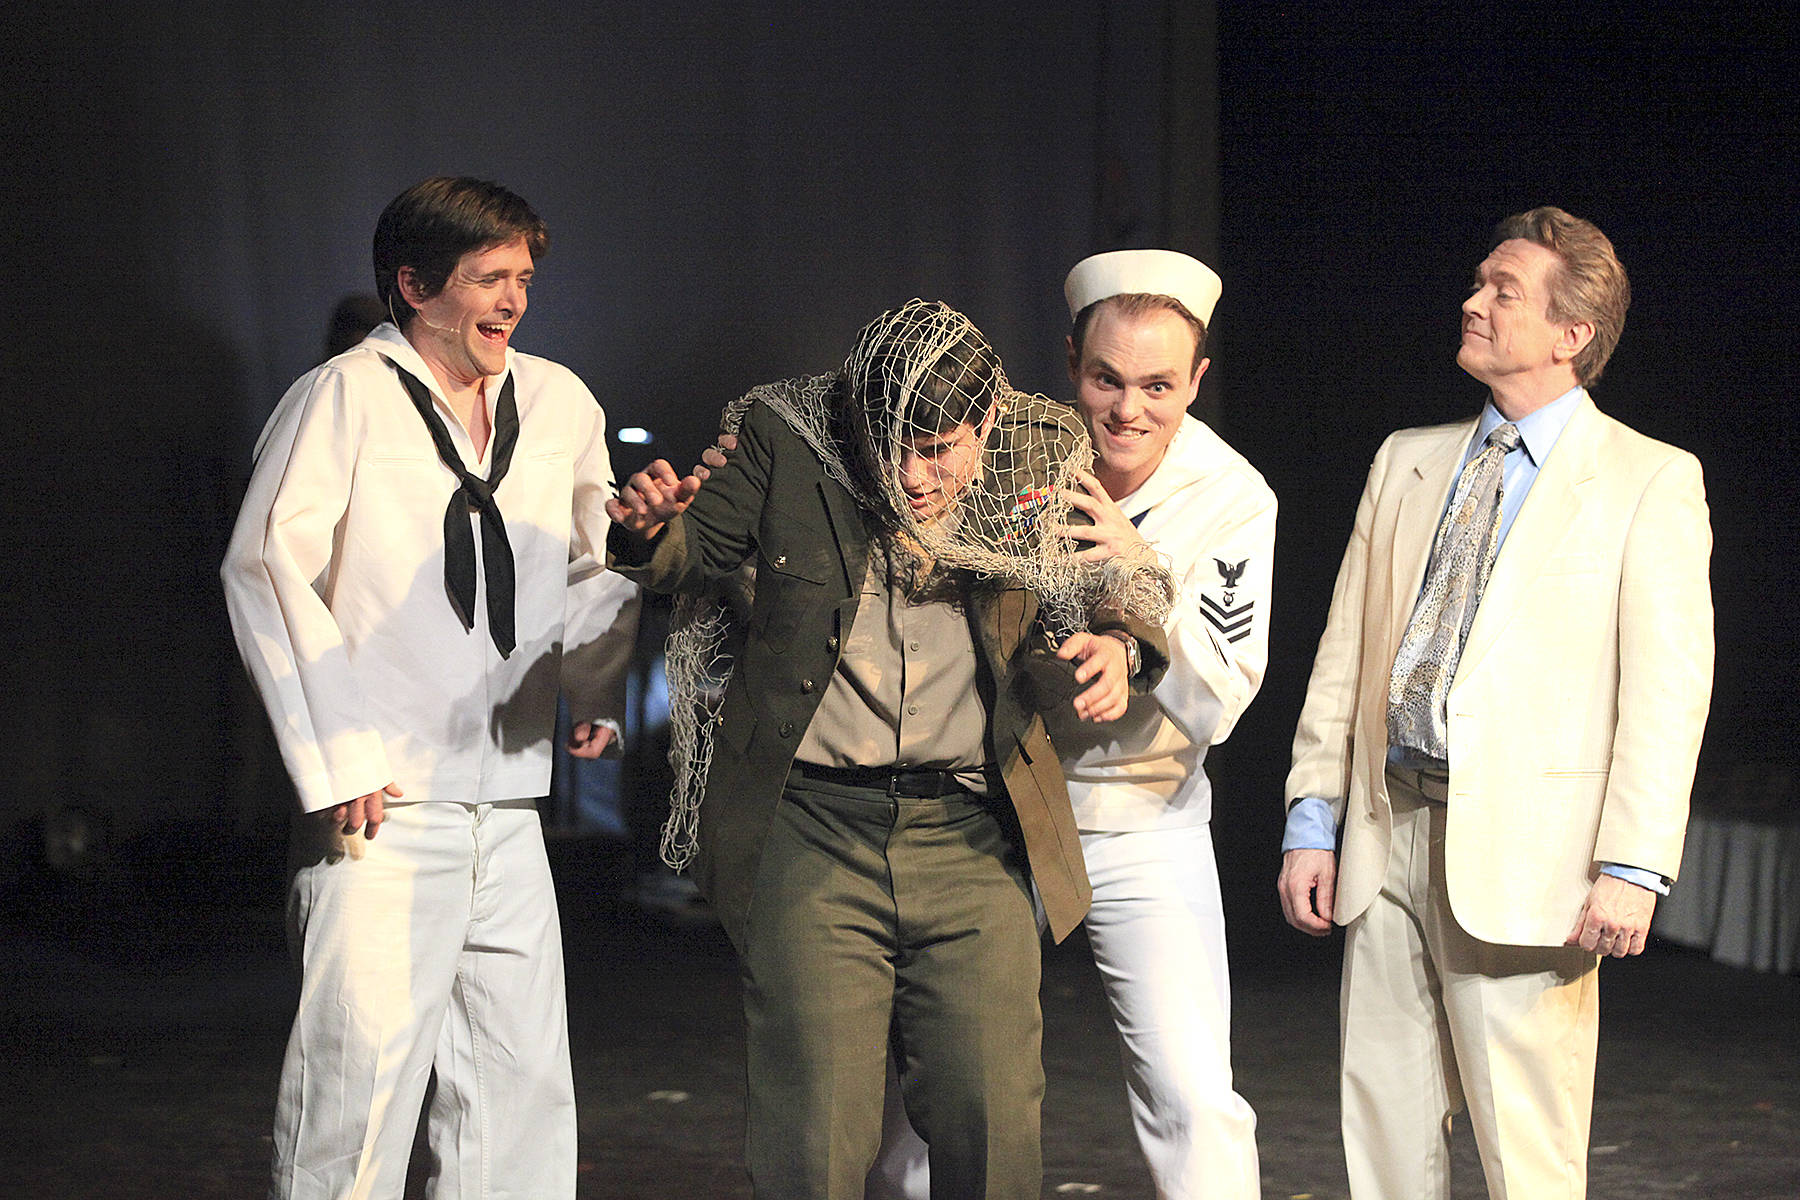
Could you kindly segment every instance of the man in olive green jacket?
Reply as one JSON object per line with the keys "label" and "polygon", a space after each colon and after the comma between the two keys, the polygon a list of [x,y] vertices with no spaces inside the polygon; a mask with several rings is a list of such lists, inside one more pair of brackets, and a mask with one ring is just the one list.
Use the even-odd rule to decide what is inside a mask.
{"label": "man in olive green jacket", "polygon": [[[615,504],[614,566],[656,592],[694,591],[754,560],[757,586],[746,638],[726,690],[700,817],[696,873],[742,959],[749,1059],[748,1162],[758,1196],[857,1198],[879,1144],[885,1062],[891,1041],[911,1119],[930,1145],[934,1191],[953,1196],[1036,1197],[1042,1184],[1037,1122],[1043,1086],[1034,887],[1056,939],[1080,923],[1090,895],[1061,769],[1037,709],[1053,694],[1093,721],[1118,716],[1130,691],[1152,687],[1167,661],[1159,630],[1121,616],[1101,616],[1053,649],[1042,632],[1036,592],[956,576],[933,589],[898,574],[879,503],[853,496],[787,416],[758,401],[746,411],[734,451],[719,469],[678,480],[665,462],[630,478]],[[1083,435],[1072,411],[1009,392],[993,353],[970,325],[933,400],[937,420],[887,427],[898,448],[893,471],[912,517],[926,527],[945,515],[979,471],[1007,471],[983,446],[1047,445],[1050,462],[1072,451]],[[889,368],[920,353],[892,313],[865,329],[860,347]],[[845,371],[829,404],[868,414],[897,379],[852,379]],[[879,469],[848,435],[839,444],[855,475]],[[1042,685],[1056,658],[1075,666],[1068,691]],[[1004,494],[1028,494],[1032,480],[1007,479]]]}

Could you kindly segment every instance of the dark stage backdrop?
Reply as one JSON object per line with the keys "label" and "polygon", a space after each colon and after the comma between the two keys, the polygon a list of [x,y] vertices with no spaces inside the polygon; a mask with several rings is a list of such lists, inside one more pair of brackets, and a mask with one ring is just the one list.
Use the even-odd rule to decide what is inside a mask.
{"label": "dark stage backdrop", "polygon": [[228,648],[215,571],[254,433],[285,385],[318,358],[326,311],[341,293],[368,288],[367,239],[382,204],[417,177],[446,170],[495,176],[528,196],[551,223],[553,244],[520,343],[578,369],[619,424],[649,425],[678,463],[692,456],[721,403],[759,380],[830,367],[870,315],[915,293],[964,305],[994,337],[1018,383],[1060,395],[1061,274],[1091,250],[1166,242],[1212,257],[1225,279],[1204,406],[1281,496],[1272,660],[1262,698],[1211,762],[1234,948],[1279,938],[1271,892],[1287,746],[1364,470],[1386,431],[1473,413],[1483,395],[1454,365],[1457,308],[1493,223],[1508,212],[1552,202],[1599,222],[1631,271],[1637,299],[1597,400],[1628,422],[1701,455],[1715,518],[1720,680],[1703,765],[1716,781],[1741,767],[1775,781],[1794,770],[1797,674],[1794,359],[1787,315],[1796,266],[1796,19],[1792,5],[1639,3],[1498,15],[1426,5],[1212,3],[738,4],[700,0],[683,8],[518,5],[492,10],[378,4],[37,6],[9,22],[8,241],[17,310],[6,352],[11,424],[4,483],[5,676],[11,727],[0,762],[0,846],[14,854],[22,820],[70,804],[98,810],[124,832],[178,812],[184,837],[138,848],[168,870],[218,869],[212,838],[279,826],[280,804],[257,717]]}
{"label": "dark stage backdrop", "polygon": [[1062,275],[1082,255],[1123,245],[1173,244],[1210,258],[1216,253],[1216,61],[1212,3],[1056,0],[1039,4],[700,3],[679,6],[512,4],[499,9],[386,3],[39,7],[16,23],[7,214],[35,300],[7,355],[27,451],[7,472],[8,597],[10,719],[0,843],[16,864],[42,815],[80,808],[111,843],[182,872],[197,856],[166,833],[177,811],[183,832],[284,833],[279,769],[231,649],[215,573],[258,429],[287,384],[321,358],[327,313],[345,292],[370,290],[369,235],[384,203],[416,179],[448,171],[498,179],[527,197],[550,224],[551,240],[517,344],[571,365],[601,398],[613,427],[648,426],[654,447],[615,446],[615,466],[635,470],[654,452],[691,463],[726,401],[760,381],[833,368],[865,321],[914,295],[945,299],[970,313],[995,342],[1019,386],[1061,393]]}

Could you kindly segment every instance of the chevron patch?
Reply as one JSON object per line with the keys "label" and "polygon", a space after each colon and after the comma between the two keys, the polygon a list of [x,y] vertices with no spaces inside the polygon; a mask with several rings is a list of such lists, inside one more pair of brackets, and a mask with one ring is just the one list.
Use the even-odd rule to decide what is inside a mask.
{"label": "chevron patch", "polygon": [[1239,604],[1231,604],[1231,595],[1227,592],[1227,601],[1223,604],[1203,592],[1200,598],[1201,612],[1218,633],[1229,642],[1235,642],[1251,635],[1254,617],[1254,600],[1246,600]]}

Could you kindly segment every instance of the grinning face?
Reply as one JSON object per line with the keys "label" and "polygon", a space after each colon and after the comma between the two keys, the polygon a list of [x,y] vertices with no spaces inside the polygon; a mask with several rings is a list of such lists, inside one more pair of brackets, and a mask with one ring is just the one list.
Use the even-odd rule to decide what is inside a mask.
{"label": "grinning face", "polygon": [[1211,360],[1204,359],[1194,369],[1195,335],[1192,327],[1176,312],[1160,308],[1134,316],[1102,304],[1087,330],[1080,362],[1071,361],[1070,371],[1077,390],[1077,400],[1098,455],[1094,473],[1115,500],[1128,496],[1149,479],[1160,464],[1197,393],[1199,382]]}
{"label": "grinning face", "polygon": [[914,518],[922,524],[929,524],[941,517],[976,477],[980,467],[983,444],[996,414],[991,410],[980,427],[966,421],[941,432],[908,436],[902,439],[897,469],[898,481]]}
{"label": "grinning face", "polygon": [[439,294],[428,299],[418,299],[416,281],[409,266],[401,268],[400,277],[404,295],[419,312],[405,334],[449,391],[471,386],[504,370],[509,340],[526,310],[534,265],[524,237],[513,241],[462,255]]}

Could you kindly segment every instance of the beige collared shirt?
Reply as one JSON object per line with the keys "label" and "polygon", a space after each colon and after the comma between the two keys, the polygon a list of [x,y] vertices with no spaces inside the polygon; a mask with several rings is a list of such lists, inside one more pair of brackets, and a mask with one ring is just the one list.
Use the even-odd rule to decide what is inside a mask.
{"label": "beige collared shirt", "polygon": [[976,685],[976,652],[967,616],[957,601],[935,597],[913,602],[902,580],[891,580],[879,546],[870,557],[856,613],[839,661],[796,755],[799,761],[833,767],[878,767],[968,769],[964,782],[980,793],[988,791],[979,771],[985,760],[987,714]]}

